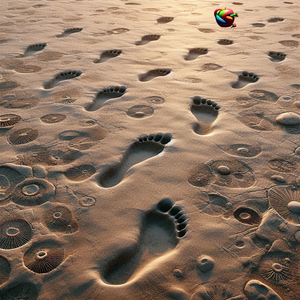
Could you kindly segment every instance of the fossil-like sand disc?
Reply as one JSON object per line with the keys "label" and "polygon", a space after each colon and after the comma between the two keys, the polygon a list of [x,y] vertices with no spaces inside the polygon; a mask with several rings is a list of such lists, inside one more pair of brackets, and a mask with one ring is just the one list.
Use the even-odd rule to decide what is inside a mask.
{"label": "fossil-like sand disc", "polygon": [[11,145],[19,145],[28,143],[34,140],[38,137],[38,130],[30,128],[24,128],[16,131],[9,135],[8,140]]}
{"label": "fossil-like sand disc", "polygon": [[65,173],[65,175],[69,180],[76,181],[82,181],[92,176],[96,171],[95,167],[94,167],[91,165],[81,165],[79,166],[73,167],[68,169]]}
{"label": "fossil-like sand disc", "polygon": [[154,113],[154,109],[152,107],[144,105],[136,105],[128,109],[127,114],[129,116],[133,118],[143,118],[149,116],[150,116]]}
{"label": "fossil-like sand disc", "polygon": [[42,117],[41,116],[41,121],[45,123],[51,124],[53,123],[57,123],[63,121],[66,117],[66,115],[62,114],[49,114],[47,115],[46,115]]}
{"label": "fossil-like sand disc", "polygon": [[34,284],[27,282],[21,282],[23,283],[19,283],[11,285],[7,288],[4,289],[0,291],[0,299],[11,300],[37,300],[39,295],[38,289],[37,288]]}
{"label": "fossil-like sand disc", "polygon": [[27,243],[31,238],[33,234],[31,226],[27,221],[20,219],[12,219],[0,224],[0,248],[3,249],[12,249],[20,247]]}
{"label": "fossil-like sand disc", "polygon": [[64,248],[60,246],[59,242],[53,241],[45,241],[39,243],[33,244],[25,253],[23,258],[25,266],[29,269],[35,273],[47,273],[55,269],[61,264],[64,259]]}
{"label": "fossil-like sand disc", "polygon": [[49,182],[43,179],[35,178],[31,179],[27,179],[17,185],[12,195],[12,201],[20,205],[27,206],[31,206],[40,205],[50,200],[54,195],[55,191],[55,187]]}
{"label": "fossil-like sand disc", "polygon": [[262,219],[258,213],[254,210],[250,208],[241,206],[243,207],[238,207],[234,212],[234,216],[239,222],[250,225],[258,225],[260,224]]}
{"label": "fossil-like sand disc", "polygon": [[299,125],[300,123],[300,115],[296,113],[292,112],[286,112],[281,114],[276,117],[276,120],[279,124],[287,126],[292,126]]}
{"label": "fossil-like sand disc", "polygon": [[11,128],[21,120],[21,117],[17,115],[13,114],[5,114],[0,116],[0,128],[2,128],[6,129]]}

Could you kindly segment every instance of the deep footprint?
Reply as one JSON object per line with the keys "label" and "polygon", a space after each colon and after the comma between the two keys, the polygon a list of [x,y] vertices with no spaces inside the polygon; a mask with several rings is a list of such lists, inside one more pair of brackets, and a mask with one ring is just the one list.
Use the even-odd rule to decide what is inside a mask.
{"label": "deep footprint", "polygon": [[213,123],[217,117],[220,107],[217,103],[198,96],[194,96],[192,100],[191,111],[197,119],[198,121],[193,126],[194,132],[200,135],[204,135],[208,134],[212,131],[212,127]]}
{"label": "deep footprint", "polygon": [[171,73],[171,69],[153,69],[155,70],[151,70],[146,73],[138,75],[139,79],[139,80],[143,82],[152,80],[154,78],[161,76],[165,76]]}
{"label": "deep footprint", "polygon": [[97,63],[101,63],[106,61],[112,58],[114,58],[118,56],[122,53],[122,50],[118,49],[115,49],[111,50],[107,50],[102,52],[100,58],[101,59],[96,59],[92,62]]}
{"label": "deep footprint", "polygon": [[68,35],[75,33],[80,32],[84,29],[82,28],[71,28],[64,30],[65,31],[61,34],[55,36],[59,38],[61,37],[63,37],[70,36]]}
{"label": "deep footprint", "polygon": [[48,81],[44,83],[44,89],[50,89],[57,85],[60,81],[71,79],[78,77],[82,74],[82,72],[77,70],[69,70],[62,72],[58,73],[55,77]]}
{"label": "deep footprint", "polygon": [[32,44],[27,47],[24,53],[24,56],[26,56],[30,55],[35,52],[40,51],[44,49],[46,47],[47,43],[40,43],[36,44]]}
{"label": "deep footprint", "polygon": [[153,35],[146,35],[142,37],[140,41],[135,42],[135,45],[143,45],[147,44],[152,41],[156,41],[160,39],[161,36],[160,35],[156,35],[152,34]]}
{"label": "deep footprint", "polygon": [[97,94],[95,98],[92,103],[87,105],[85,108],[88,111],[94,111],[100,109],[107,100],[115,98],[118,98],[124,95],[126,91],[127,87],[125,86],[109,86],[111,87],[106,87],[100,90]]}
{"label": "deep footprint", "polygon": [[145,136],[139,138],[129,146],[120,162],[110,166],[99,176],[99,182],[101,186],[105,188],[109,188],[114,186],[120,183],[126,174],[127,171],[133,166],[139,163],[157,155],[163,151],[166,144],[170,142],[173,136],[169,133],[165,134],[157,133],[159,134],[152,134]]}
{"label": "deep footprint", "polygon": [[236,88],[237,89],[242,88],[249,84],[250,83],[254,83],[258,81],[259,79],[259,77],[255,74],[250,72],[244,71],[239,77],[238,81],[237,81],[231,84],[232,88]]}
{"label": "deep footprint", "polygon": [[286,54],[282,52],[269,51],[268,54],[270,56],[270,60],[275,62],[282,61],[286,58]]}
{"label": "deep footprint", "polygon": [[172,200],[168,198],[164,198],[156,206],[144,213],[141,224],[139,238],[136,244],[129,248],[123,249],[120,251],[104,266],[102,274],[103,280],[110,284],[117,285],[123,284],[131,280],[147,265],[156,258],[163,255],[165,253],[174,249],[177,245],[180,239],[186,235],[188,222],[187,218],[180,206],[175,206]]}
{"label": "deep footprint", "polygon": [[190,49],[188,55],[187,55],[183,58],[186,60],[195,60],[198,56],[207,54],[208,53],[208,49],[206,48],[192,48],[194,49]]}

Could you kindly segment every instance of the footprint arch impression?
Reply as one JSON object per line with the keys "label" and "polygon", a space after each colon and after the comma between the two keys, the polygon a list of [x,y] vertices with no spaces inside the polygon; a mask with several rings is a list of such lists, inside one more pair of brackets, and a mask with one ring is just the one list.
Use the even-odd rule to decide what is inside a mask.
{"label": "footprint arch impression", "polygon": [[214,122],[218,116],[220,107],[217,103],[211,100],[206,99],[199,96],[192,97],[191,111],[196,118],[197,118],[197,122],[193,123],[193,128],[194,132],[200,135],[205,135],[209,134],[212,130],[212,127]]}
{"label": "footprint arch impression", "polygon": [[130,247],[118,251],[109,258],[101,268],[100,272],[103,281],[109,284],[116,285],[124,284],[133,280],[138,277],[140,272],[150,263],[167,253],[174,250],[179,242],[187,233],[188,220],[181,206],[174,205],[173,201],[169,198],[165,198],[160,201],[151,209],[143,213],[141,220],[139,237],[137,242]]}
{"label": "footprint arch impression", "polygon": [[109,166],[100,174],[99,179],[99,184],[105,188],[109,188],[119,184],[126,175],[126,172],[133,166],[139,163],[157,155],[163,151],[165,147],[172,139],[172,135],[168,133],[165,134],[159,133],[140,137],[129,146],[120,162]]}

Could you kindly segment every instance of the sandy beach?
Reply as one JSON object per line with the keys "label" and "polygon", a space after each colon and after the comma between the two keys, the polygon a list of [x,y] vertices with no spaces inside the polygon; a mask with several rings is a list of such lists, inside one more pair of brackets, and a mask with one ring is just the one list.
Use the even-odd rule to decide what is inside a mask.
{"label": "sandy beach", "polygon": [[[9,0],[0,3],[0,300],[101,300],[300,300],[300,294],[300,50],[300,3],[277,0],[249,1],[240,2],[181,0],[160,1],[156,0]],[[215,9],[231,9],[238,14],[234,21],[237,27],[219,27],[214,16]]]}

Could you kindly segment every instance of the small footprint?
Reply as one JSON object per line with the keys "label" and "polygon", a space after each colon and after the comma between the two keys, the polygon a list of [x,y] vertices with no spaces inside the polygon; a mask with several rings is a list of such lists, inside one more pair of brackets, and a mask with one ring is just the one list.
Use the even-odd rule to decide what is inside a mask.
{"label": "small footprint", "polygon": [[186,60],[195,60],[198,56],[207,54],[208,53],[208,49],[206,48],[192,48],[191,50],[190,48],[188,55],[187,55],[183,58]]}
{"label": "small footprint", "polygon": [[255,74],[251,72],[244,71],[239,77],[238,81],[234,82],[231,86],[233,87],[231,88],[236,88],[236,89],[245,87],[247,85],[250,83],[254,83],[258,81],[259,79],[259,77]]}
{"label": "small footprint", "polygon": [[157,23],[162,24],[168,23],[174,20],[174,18],[172,17],[161,17],[157,19]]}
{"label": "small footprint", "polygon": [[166,134],[159,133],[157,134],[152,134],[145,136],[139,138],[129,146],[120,162],[112,165],[107,168],[99,177],[99,182],[102,187],[107,188],[112,187],[120,183],[126,174],[127,171],[133,166],[139,163],[157,155],[163,151],[165,147],[165,145],[171,141],[172,135],[168,133]]}
{"label": "small footprint", "polygon": [[271,17],[268,21],[269,23],[273,23],[280,22],[284,21],[284,18],[276,17],[272,18]]}
{"label": "small footprint", "polygon": [[252,26],[255,27],[265,27],[265,24],[261,23],[252,23]]}
{"label": "small footprint", "polygon": [[135,45],[143,45],[147,44],[152,41],[156,41],[160,39],[161,36],[160,35],[156,35],[152,34],[153,35],[146,35],[142,37],[140,41],[135,42]]}
{"label": "small footprint", "polygon": [[155,70],[151,70],[145,73],[141,74],[138,76],[140,81],[145,82],[145,81],[149,81],[156,77],[161,76],[165,76],[171,73],[171,69],[153,69]]}
{"label": "small footprint", "polygon": [[65,31],[61,34],[55,36],[59,38],[61,37],[63,37],[70,36],[68,35],[75,33],[80,32],[84,29],[82,28],[71,28],[64,30]]}
{"label": "small footprint", "polygon": [[125,86],[111,86],[109,87],[105,87],[100,90],[97,94],[95,98],[92,103],[87,105],[85,108],[88,111],[94,111],[100,109],[107,100],[120,97],[124,95],[126,91],[127,87]]}
{"label": "small footprint", "polygon": [[213,123],[217,117],[220,107],[217,103],[198,96],[194,96],[192,100],[191,111],[194,115],[197,118],[198,122],[194,123],[193,128],[196,134],[203,135],[209,134],[212,130],[212,127]]}
{"label": "small footprint", "polygon": [[268,55],[271,57],[270,60],[275,62],[282,61],[286,58],[286,54],[282,52],[278,52],[270,51],[269,53],[268,51]]}
{"label": "small footprint", "polygon": [[136,244],[129,248],[123,249],[108,262],[101,273],[104,280],[108,283],[114,285],[120,285],[125,283],[134,279],[138,273],[148,265],[155,259],[162,256],[164,253],[172,251],[176,247],[180,240],[182,238],[186,235],[188,222],[187,217],[180,206],[176,206],[172,200],[168,198],[164,198],[156,205],[151,209],[145,212],[142,217],[139,238]]}
{"label": "small footprint", "polygon": [[218,42],[218,44],[223,45],[229,45],[233,44],[233,40],[225,39],[220,39]]}
{"label": "small footprint", "polygon": [[96,59],[92,62],[97,63],[101,63],[106,61],[112,58],[114,58],[118,56],[122,53],[122,50],[116,49],[112,49],[114,50],[107,50],[102,52],[100,58],[101,59]]}
{"label": "small footprint", "polygon": [[36,44],[32,44],[27,47],[25,51],[23,56],[27,56],[30,55],[35,52],[43,50],[47,45],[47,43],[38,43]]}
{"label": "small footprint", "polygon": [[54,87],[56,85],[61,81],[70,79],[78,77],[82,74],[82,72],[77,70],[66,70],[68,71],[61,72],[56,75],[55,76],[55,77],[48,81],[44,83],[44,89],[50,89]]}

